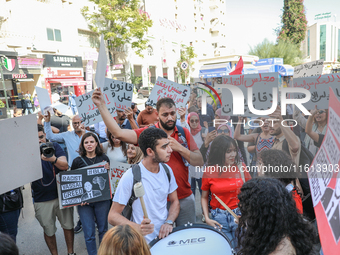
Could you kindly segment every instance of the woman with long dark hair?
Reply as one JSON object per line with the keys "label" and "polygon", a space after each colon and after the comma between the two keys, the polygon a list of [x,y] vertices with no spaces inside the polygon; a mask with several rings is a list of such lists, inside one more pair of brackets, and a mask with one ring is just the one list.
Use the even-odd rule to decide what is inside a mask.
{"label": "woman with long dark hair", "polygon": [[[235,248],[236,244],[235,233],[237,226],[232,215],[223,207],[215,197],[214,194],[222,200],[235,214],[239,215],[238,202],[237,195],[244,182],[245,182],[251,178],[248,172],[245,171],[246,167],[245,164],[239,161],[237,142],[228,136],[220,135],[212,142],[211,149],[208,160],[208,165],[205,169],[202,180],[202,195],[201,200],[203,212],[206,222],[208,225],[221,228],[223,233],[226,234],[232,243],[232,247]],[[212,219],[209,218],[208,203],[208,196],[210,191],[212,194],[212,198],[210,202]]]}
{"label": "woman with long dark hair", "polygon": [[107,129],[106,128],[107,138],[108,136],[108,141],[103,143],[102,144],[104,152],[109,158],[112,161],[116,161],[124,163],[127,163],[127,144],[113,136],[111,132]]}
{"label": "woman with long dark hair", "polygon": [[[110,200],[102,201],[90,203],[83,203],[77,207],[84,234],[88,255],[97,255],[96,238],[95,234],[96,232],[95,223],[96,221],[99,234],[99,244],[104,236],[108,229],[108,222],[107,220],[110,207]],[[110,160],[103,152],[100,146],[98,138],[94,133],[90,132],[84,134],[81,141],[78,152],[79,152],[80,156],[74,159],[71,168],[73,170],[84,167],[96,164],[101,163],[105,164],[105,168],[109,171],[109,164]],[[84,188],[87,189],[92,183],[86,182]]]}
{"label": "woman with long dark hair", "polygon": [[267,178],[255,178],[244,184],[241,189],[241,193],[238,195],[239,203],[238,205],[241,213],[238,226],[237,233],[238,242],[240,249],[238,255],[268,255],[281,254],[304,255],[310,254],[316,241],[315,230],[309,222],[304,220],[302,216],[296,210],[294,201],[289,193],[284,186],[279,180]]}

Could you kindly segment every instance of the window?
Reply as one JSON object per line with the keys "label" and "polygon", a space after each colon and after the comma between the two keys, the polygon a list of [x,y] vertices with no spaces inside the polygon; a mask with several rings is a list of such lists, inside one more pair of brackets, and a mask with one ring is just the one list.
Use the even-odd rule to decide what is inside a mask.
{"label": "window", "polygon": [[340,59],[340,29],[338,29],[338,62]]}
{"label": "window", "polygon": [[148,55],[149,56],[153,56],[154,55],[153,50],[153,48],[149,45],[147,49]]}
{"label": "window", "polygon": [[61,31],[59,29],[55,29],[47,28],[47,39],[50,41],[57,41],[61,42],[62,41],[61,38]]}
{"label": "window", "polygon": [[326,25],[321,25],[320,28],[320,59],[321,59],[325,60],[326,56]]}
{"label": "window", "polygon": [[310,56],[310,30],[308,30],[307,41],[307,56]]}

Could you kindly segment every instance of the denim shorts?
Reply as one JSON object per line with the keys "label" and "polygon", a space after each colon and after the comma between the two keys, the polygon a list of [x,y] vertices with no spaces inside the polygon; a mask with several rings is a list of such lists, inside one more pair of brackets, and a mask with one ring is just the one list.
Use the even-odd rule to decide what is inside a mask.
{"label": "denim shorts", "polygon": [[[237,243],[235,236],[236,229],[238,228],[238,224],[234,222],[234,218],[228,211],[217,208],[212,210],[211,209],[211,213],[212,219],[216,221],[222,225],[222,232],[228,237],[231,242],[231,247],[235,250]],[[241,214],[239,208],[236,208],[232,210],[235,214],[240,216]]]}

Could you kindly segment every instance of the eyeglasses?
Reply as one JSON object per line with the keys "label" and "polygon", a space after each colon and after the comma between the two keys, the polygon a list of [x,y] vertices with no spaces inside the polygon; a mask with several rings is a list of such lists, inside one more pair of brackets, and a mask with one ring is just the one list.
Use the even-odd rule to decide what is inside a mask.
{"label": "eyeglasses", "polygon": [[326,112],[323,110],[319,110],[317,113],[321,114]]}
{"label": "eyeglasses", "polygon": [[80,125],[82,123],[80,122],[74,122],[71,124],[76,125]]}
{"label": "eyeglasses", "polygon": [[176,111],[173,111],[169,113],[163,113],[162,116],[163,117],[167,118],[169,115],[174,116],[176,115]]}
{"label": "eyeglasses", "polygon": [[192,119],[191,118],[190,123],[198,123],[200,121],[198,119],[194,119],[196,120]]}
{"label": "eyeglasses", "polygon": [[218,132],[216,133],[220,134],[225,133],[229,133],[229,130],[227,129],[224,130],[220,129],[216,131]]}

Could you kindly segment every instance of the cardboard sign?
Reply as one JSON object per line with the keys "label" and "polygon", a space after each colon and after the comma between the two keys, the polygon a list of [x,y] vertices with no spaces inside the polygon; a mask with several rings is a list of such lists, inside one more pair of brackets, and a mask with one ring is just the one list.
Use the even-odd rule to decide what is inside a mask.
{"label": "cardboard sign", "polygon": [[109,171],[102,165],[98,166],[91,166],[77,170],[67,171],[60,172],[57,176],[57,183],[59,200],[60,208],[61,209],[81,204],[83,202],[89,203],[107,200],[112,198],[111,188],[109,176]]}
{"label": "cardboard sign", "polygon": [[330,94],[328,123],[327,130],[322,144],[314,159],[308,173],[309,180],[314,208],[317,220],[320,239],[324,255],[340,254],[340,172],[339,166],[340,164],[340,103],[330,87],[329,96]]}
{"label": "cardboard sign", "polygon": [[[279,80],[278,73],[267,73],[265,74],[256,74],[240,75],[224,76],[222,79],[222,84],[231,85],[238,87],[242,91],[244,98],[244,116],[251,117],[259,117],[251,112],[250,112],[248,104],[250,103],[248,100],[248,88],[252,88],[252,98],[251,102],[254,108],[258,110],[267,110],[272,107],[273,95],[273,88],[278,88]],[[227,116],[233,115],[233,99],[240,100],[233,96],[230,90],[222,87],[222,115]]]}
{"label": "cardboard sign", "polygon": [[307,63],[294,67],[294,73],[293,77],[294,79],[297,78],[305,77],[316,76],[322,75],[323,67],[324,60],[318,60],[316,61],[315,61]]}
{"label": "cardboard sign", "polygon": [[[91,98],[93,93],[93,91],[90,92],[82,95],[75,98],[76,103],[77,105],[78,113],[81,119],[81,121],[86,127],[99,122],[103,120],[100,113],[98,109],[93,102]],[[113,117],[117,116],[116,112],[116,108],[114,102],[114,100],[111,93],[109,93],[103,92],[104,97],[106,104],[107,107],[110,113]]]}
{"label": "cardboard sign", "polygon": [[133,91],[134,85],[132,84],[121,81],[105,78],[105,84],[103,90],[106,94],[111,94],[115,101],[114,102],[117,110],[122,110],[122,111],[131,106],[132,99],[133,95]]}
{"label": "cardboard sign", "polygon": [[155,107],[158,100],[162,98],[168,97],[173,99],[176,105],[176,110],[177,110],[182,107],[185,107],[186,104],[189,99],[190,95],[190,87],[185,86],[166,79],[159,76],[156,82],[146,103],[154,107]]}
{"label": "cardboard sign", "polygon": [[123,163],[116,161],[112,161],[111,159],[110,164],[110,170],[111,188],[113,194],[114,194],[118,186],[118,184],[123,175],[128,169],[132,167],[132,165],[131,164]]}
{"label": "cardboard sign", "polygon": [[[324,75],[308,77],[293,79],[293,87],[308,89],[311,94],[311,98],[308,102],[303,104],[306,109],[311,110],[315,108],[315,105],[317,105],[318,109],[327,109],[329,104],[329,88],[332,88],[338,100],[340,100],[340,74],[327,74],[329,75]],[[306,95],[299,93],[295,93],[293,98],[302,98]]]}
{"label": "cardboard sign", "polygon": [[51,99],[47,89],[46,89],[39,87],[35,86],[37,97],[38,95],[38,99],[41,111],[43,112],[43,110],[47,107],[51,105]]}
{"label": "cardboard sign", "polygon": [[105,82],[105,77],[107,65],[107,57],[105,49],[104,37],[102,34],[101,39],[101,40],[99,52],[97,64],[95,79],[96,86],[99,87],[103,87]]}
{"label": "cardboard sign", "polygon": [[0,179],[0,194],[1,194],[34,181],[43,177],[40,153],[37,125],[37,117],[35,113],[27,116],[12,118],[0,121],[0,159],[1,164]]}

